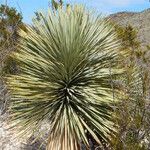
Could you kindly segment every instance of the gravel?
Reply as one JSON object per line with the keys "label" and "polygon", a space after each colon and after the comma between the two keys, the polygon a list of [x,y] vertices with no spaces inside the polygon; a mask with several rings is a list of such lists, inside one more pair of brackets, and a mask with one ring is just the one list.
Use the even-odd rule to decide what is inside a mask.
{"label": "gravel", "polygon": [[[45,150],[45,145],[43,145],[40,147],[41,144],[43,142],[39,141],[35,141],[32,145],[31,142],[34,138],[35,137],[31,137],[31,138],[27,140],[17,139],[14,138],[15,134],[15,133],[11,132],[13,131],[8,130],[8,124],[6,118],[7,120],[7,115],[6,113],[2,115],[0,115],[0,150],[39,150]],[[39,147],[41,148],[39,149],[39,148]]]}
{"label": "gravel", "polygon": [[[37,141],[32,144],[31,145],[31,141],[35,138],[34,137],[25,140],[13,138],[15,137],[15,133],[11,132],[13,131],[8,130],[8,121],[7,123],[8,114],[7,114],[4,106],[7,106],[8,100],[9,102],[9,97],[5,84],[0,79],[0,150],[39,150],[40,145],[41,145],[41,141]],[[41,150],[45,150],[45,145],[43,145],[40,149]],[[46,127],[44,126],[43,126],[44,128]]]}

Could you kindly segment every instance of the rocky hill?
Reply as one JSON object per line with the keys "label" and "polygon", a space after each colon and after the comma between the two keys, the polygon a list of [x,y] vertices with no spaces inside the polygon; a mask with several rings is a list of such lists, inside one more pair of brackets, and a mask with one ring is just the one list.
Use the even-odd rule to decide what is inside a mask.
{"label": "rocky hill", "polygon": [[136,28],[138,31],[138,35],[139,41],[140,41],[142,46],[150,45],[150,8],[141,12],[121,12],[114,14],[110,15],[109,17],[112,21],[116,22],[120,25],[125,26],[129,24]]}

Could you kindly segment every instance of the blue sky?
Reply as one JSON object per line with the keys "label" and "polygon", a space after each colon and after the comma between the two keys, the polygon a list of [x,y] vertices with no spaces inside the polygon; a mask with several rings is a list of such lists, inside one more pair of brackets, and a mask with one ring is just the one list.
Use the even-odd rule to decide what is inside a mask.
{"label": "blue sky", "polygon": [[[78,4],[78,3],[86,5],[87,7],[96,11],[97,12],[101,12],[104,14],[109,14],[122,11],[141,11],[145,9],[150,8],[150,4],[149,0],[64,0],[65,3]],[[23,21],[27,23],[31,23],[32,17],[34,16],[34,12],[38,10],[45,10],[49,7],[48,6],[50,0],[6,0],[8,1],[8,5],[15,7],[18,10],[22,12],[23,16]],[[4,3],[6,1],[4,0],[0,0],[0,3]]]}

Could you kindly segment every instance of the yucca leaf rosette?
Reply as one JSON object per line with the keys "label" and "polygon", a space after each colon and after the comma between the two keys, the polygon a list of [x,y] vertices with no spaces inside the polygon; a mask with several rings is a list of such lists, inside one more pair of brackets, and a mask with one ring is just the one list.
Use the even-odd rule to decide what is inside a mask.
{"label": "yucca leaf rosette", "polygon": [[113,27],[104,19],[100,16],[93,15],[81,6],[73,6],[75,7],[65,9],[61,8],[56,12],[49,10],[47,14],[39,13],[39,18],[34,20],[33,26],[27,27],[28,32],[20,31],[21,39],[18,50],[14,55],[20,66],[20,73],[17,75],[12,75],[8,77],[8,84],[12,95],[10,109],[11,118],[18,131],[26,135],[33,134],[34,131],[39,129],[44,121],[49,122],[48,142],[47,149],[52,150],[75,150],[79,149],[81,142],[89,148],[89,139],[87,134],[100,145],[102,140],[107,142],[115,132],[114,124],[112,118],[114,99],[115,86],[112,86],[113,81],[112,80],[121,73],[117,66],[119,59],[119,43]]}

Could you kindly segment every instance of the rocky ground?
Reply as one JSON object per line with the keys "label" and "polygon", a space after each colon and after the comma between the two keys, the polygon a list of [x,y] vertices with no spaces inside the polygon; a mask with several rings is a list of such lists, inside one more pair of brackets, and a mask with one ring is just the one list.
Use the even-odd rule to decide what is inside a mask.
{"label": "rocky ground", "polygon": [[23,148],[23,146],[24,144],[13,138],[13,134],[10,133],[7,129],[7,127],[6,114],[2,115],[0,117],[0,150],[22,150]]}
{"label": "rocky ground", "polygon": [[[0,150],[38,150],[41,144],[41,142],[39,141],[37,141],[32,144],[31,143],[31,139],[27,140],[24,140],[24,141],[20,139],[20,140],[14,138],[14,133],[13,133],[9,130],[8,129],[7,118],[7,114],[2,114],[4,115],[0,115]],[[44,145],[39,149],[41,150],[45,150],[45,146]]]}
{"label": "rocky ground", "polygon": [[5,112],[4,107],[6,103],[7,98],[8,94],[7,96],[7,91],[1,79],[0,81],[0,150],[22,150],[23,148],[24,143],[23,145],[23,143],[19,141],[14,139],[13,136],[13,134],[7,129],[8,127],[7,120],[7,116],[8,116]]}
{"label": "rocky ground", "polygon": [[[24,140],[24,141],[20,139],[19,140],[14,138],[14,133],[11,132],[13,131],[8,130],[8,124],[7,122],[8,114],[7,114],[5,109],[4,109],[7,104],[7,102],[9,98],[6,87],[4,85],[2,81],[0,79],[0,150],[38,150],[40,145],[41,145],[41,142],[39,141],[37,141],[32,144],[31,143],[31,142],[33,138],[28,140]],[[43,146],[39,149],[41,150],[45,150],[45,146]]]}

